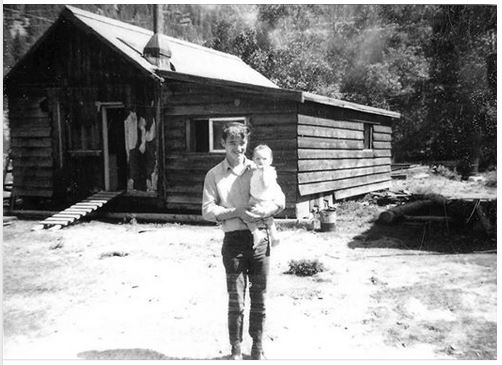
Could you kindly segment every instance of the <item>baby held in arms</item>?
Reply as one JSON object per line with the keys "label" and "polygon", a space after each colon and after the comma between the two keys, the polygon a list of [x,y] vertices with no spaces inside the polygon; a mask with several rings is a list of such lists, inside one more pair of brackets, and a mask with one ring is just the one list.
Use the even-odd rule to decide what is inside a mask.
{"label": "baby held in arms", "polygon": [[[263,211],[268,211],[273,210],[276,205],[274,199],[281,195],[282,191],[277,182],[277,174],[275,168],[271,165],[273,160],[272,151],[267,145],[258,145],[253,152],[253,160],[257,167],[253,172],[250,182],[250,202],[251,211],[259,215]],[[268,217],[263,220],[267,228],[269,239],[272,246],[276,246],[279,242],[276,226],[272,217]],[[248,223],[248,227],[253,235],[253,242],[255,246],[266,237],[266,233],[260,230],[257,224],[252,223]]]}

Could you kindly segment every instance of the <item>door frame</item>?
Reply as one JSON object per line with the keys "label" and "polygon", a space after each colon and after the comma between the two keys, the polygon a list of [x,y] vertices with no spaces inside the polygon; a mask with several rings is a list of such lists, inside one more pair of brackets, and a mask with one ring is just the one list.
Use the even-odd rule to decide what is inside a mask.
{"label": "door frame", "polygon": [[109,109],[114,109],[125,108],[125,105],[121,102],[96,102],[96,106],[101,113],[102,125],[102,140],[103,152],[104,174],[104,183],[105,191],[110,191],[110,181],[109,158],[108,128],[107,111]]}

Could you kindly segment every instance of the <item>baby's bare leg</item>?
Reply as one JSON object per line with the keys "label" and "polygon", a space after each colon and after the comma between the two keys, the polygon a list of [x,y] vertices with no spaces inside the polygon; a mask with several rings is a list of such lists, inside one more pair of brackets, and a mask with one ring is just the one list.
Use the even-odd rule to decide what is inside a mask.
{"label": "baby's bare leg", "polygon": [[247,222],[246,224],[251,232],[253,236],[253,248],[255,248],[265,237],[265,233],[259,229],[257,224],[255,223],[249,223]]}
{"label": "baby's bare leg", "polygon": [[274,220],[271,216],[265,220],[265,222],[267,226],[270,240],[272,247],[277,246],[280,242],[280,238],[279,240],[277,228]]}

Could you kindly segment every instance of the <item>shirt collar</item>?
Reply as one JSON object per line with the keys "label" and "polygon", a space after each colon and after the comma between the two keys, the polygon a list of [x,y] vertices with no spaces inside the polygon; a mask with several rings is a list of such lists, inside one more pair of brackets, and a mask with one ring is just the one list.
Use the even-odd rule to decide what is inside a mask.
{"label": "shirt collar", "polygon": [[[254,162],[245,157],[244,158],[244,163],[243,161],[244,167],[239,175],[250,169],[254,168]],[[232,168],[228,162],[229,161],[225,158],[223,161],[223,166],[222,166],[225,173],[229,171],[229,170],[235,173],[234,169]]]}

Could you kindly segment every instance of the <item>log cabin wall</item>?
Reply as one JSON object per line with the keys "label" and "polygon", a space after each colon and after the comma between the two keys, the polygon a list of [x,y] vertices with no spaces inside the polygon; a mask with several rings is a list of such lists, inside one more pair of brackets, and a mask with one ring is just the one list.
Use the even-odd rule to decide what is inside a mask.
{"label": "log cabin wall", "polygon": [[13,160],[13,187],[16,194],[48,198],[52,196],[54,188],[53,173],[53,150],[51,140],[52,129],[45,90],[41,89],[32,89],[30,94],[23,93],[9,95],[9,121],[11,126],[10,139],[11,156]]}
{"label": "log cabin wall", "polygon": [[[39,47],[32,52],[18,69],[8,76],[6,83],[9,100],[9,122],[13,135],[13,146],[18,168],[14,173],[14,185],[30,181],[30,185],[18,186],[19,195],[52,197],[62,200],[70,201],[78,199],[92,191],[103,187],[103,164],[101,115],[96,106],[96,102],[121,102],[126,106],[153,108],[155,83],[136,67],[115,52],[96,35],[63,20],[55,24],[53,29],[46,34]],[[47,113],[42,115],[40,110],[35,110],[35,103],[41,98],[46,98],[49,105]],[[24,168],[33,165],[35,156],[42,164],[34,170]]]}
{"label": "log cabin wall", "polygon": [[[299,202],[310,201],[310,210],[313,202],[321,208],[323,202],[318,200],[338,200],[390,187],[391,175],[391,121],[389,117],[331,106],[320,105],[307,102],[300,105],[298,119],[298,180]],[[365,145],[365,124],[371,126],[373,139],[370,146]]]}
{"label": "log cabin wall", "polygon": [[165,168],[163,181],[167,208],[171,210],[188,211],[200,213],[204,178],[208,170],[224,159],[225,153],[190,152],[187,137],[187,126],[192,120],[208,118],[245,117],[253,130],[248,147],[247,157],[251,158],[252,149],[259,144],[266,144],[274,151],[274,164],[278,173],[278,181],[286,196],[286,208],[282,216],[294,217],[297,192],[296,163],[297,104],[291,101],[277,100],[243,93],[238,91],[192,83],[167,80],[167,87],[163,93],[163,139],[162,146],[165,150],[164,164]]}

